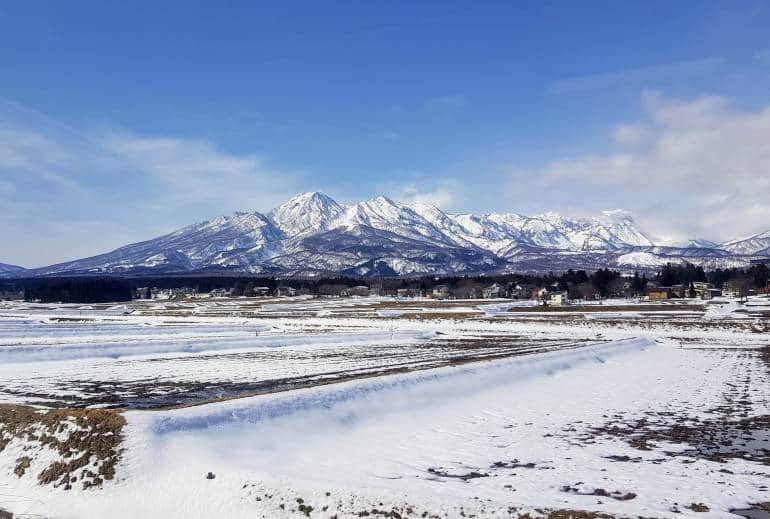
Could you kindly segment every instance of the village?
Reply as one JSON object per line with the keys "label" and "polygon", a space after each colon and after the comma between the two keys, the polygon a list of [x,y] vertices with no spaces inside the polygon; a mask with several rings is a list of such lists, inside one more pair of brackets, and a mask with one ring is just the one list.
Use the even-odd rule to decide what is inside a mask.
{"label": "village", "polygon": [[[272,288],[268,286],[248,286],[246,290],[239,293],[234,288],[217,288],[204,293],[193,287],[186,287],[162,289],[155,287],[139,287],[134,290],[134,299],[153,299],[172,300],[202,298],[252,297],[256,298],[277,297],[290,297],[349,298],[379,296],[403,299],[416,299],[421,298],[437,300],[492,299],[530,300],[546,306],[561,306],[579,304],[597,304],[607,299],[632,299],[636,301],[662,301],[674,299],[690,299],[709,300],[716,297],[743,298],[754,295],[770,294],[770,283],[760,288],[754,288],[744,281],[724,282],[719,288],[712,283],[700,281],[670,285],[664,285],[648,280],[642,290],[637,288],[632,277],[620,277],[609,284],[604,294],[589,284],[568,284],[558,281],[545,285],[512,282],[484,284],[479,282],[466,282],[455,287],[445,284],[439,284],[429,288],[416,287],[385,289],[376,284],[344,285],[320,285],[317,290],[281,285]],[[23,293],[16,292],[14,298],[23,299]]]}

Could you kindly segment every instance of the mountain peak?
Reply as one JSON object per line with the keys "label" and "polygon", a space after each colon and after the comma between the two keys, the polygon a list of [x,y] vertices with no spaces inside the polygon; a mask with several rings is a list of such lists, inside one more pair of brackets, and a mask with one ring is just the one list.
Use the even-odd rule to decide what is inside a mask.
{"label": "mountain peak", "polygon": [[328,202],[328,201],[335,202],[329,196],[319,191],[308,191],[299,194],[289,199],[286,203],[297,202],[301,202],[314,200]]}
{"label": "mountain peak", "polygon": [[328,196],[320,192],[306,192],[293,197],[270,212],[269,216],[278,228],[290,236],[310,232],[314,232],[327,229],[329,223],[343,211],[344,207]]}

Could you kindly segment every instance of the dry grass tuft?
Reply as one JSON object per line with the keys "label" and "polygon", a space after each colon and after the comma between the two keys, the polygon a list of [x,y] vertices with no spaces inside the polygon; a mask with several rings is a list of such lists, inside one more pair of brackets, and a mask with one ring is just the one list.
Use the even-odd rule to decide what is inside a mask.
{"label": "dry grass tuft", "polygon": [[[114,479],[115,467],[122,455],[123,428],[127,422],[119,412],[103,409],[57,409],[43,411],[26,406],[10,405],[0,405],[0,453],[15,439],[38,444],[57,452],[61,457],[36,475],[40,484],[49,484],[69,490],[76,481],[81,481],[84,489],[101,486],[104,481]],[[15,473],[21,478],[30,467],[33,460],[27,456],[16,459]]]}

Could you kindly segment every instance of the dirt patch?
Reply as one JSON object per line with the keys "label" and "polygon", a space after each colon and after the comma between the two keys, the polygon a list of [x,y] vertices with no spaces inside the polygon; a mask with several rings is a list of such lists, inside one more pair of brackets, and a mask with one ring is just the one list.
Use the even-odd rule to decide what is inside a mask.
{"label": "dirt patch", "polygon": [[637,494],[632,492],[614,491],[608,491],[602,488],[596,488],[589,490],[582,490],[577,487],[583,483],[577,483],[573,486],[568,485],[561,488],[563,492],[584,496],[593,496],[606,497],[621,501],[628,501],[636,498]]}
{"label": "dirt patch", "polygon": [[489,477],[489,474],[475,471],[459,474],[455,474],[439,468],[429,468],[427,472],[438,477],[454,479],[459,479],[463,481],[467,481],[472,479],[483,478]]}
{"label": "dirt patch", "polygon": [[[655,419],[644,417],[631,422],[612,422],[591,430],[592,434],[598,436],[608,436],[623,439],[633,448],[644,451],[651,451],[662,443],[686,444],[691,448],[676,452],[666,452],[666,455],[696,458],[722,463],[730,459],[742,459],[770,466],[770,414],[745,418],[735,421],[727,421],[722,417],[712,420],[703,420],[696,417],[682,418],[673,418],[677,423],[670,424],[672,417],[662,416]],[[635,458],[607,456],[614,461],[635,461]]]}
{"label": "dirt patch", "polygon": [[[78,481],[84,489],[101,486],[104,481],[114,479],[115,467],[122,455],[123,428],[126,423],[124,417],[116,411],[100,409],[58,409],[43,411],[24,406],[0,405],[0,454],[12,441],[22,441],[28,444],[36,444],[57,452],[60,458],[43,469],[37,476],[39,484],[48,484],[68,490]],[[24,476],[34,461],[30,456],[17,458],[15,472],[18,477]]]}
{"label": "dirt patch", "polygon": [[20,479],[24,475],[26,471],[30,466],[31,462],[31,458],[27,456],[23,456],[16,460],[16,466],[14,472]]}
{"label": "dirt patch", "polygon": [[532,462],[522,463],[518,459],[514,459],[509,461],[500,461],[494,462],[491,466],[491,468],[496,469],[510,469],[523,468],[532,469],[536,468],[536,463]]}

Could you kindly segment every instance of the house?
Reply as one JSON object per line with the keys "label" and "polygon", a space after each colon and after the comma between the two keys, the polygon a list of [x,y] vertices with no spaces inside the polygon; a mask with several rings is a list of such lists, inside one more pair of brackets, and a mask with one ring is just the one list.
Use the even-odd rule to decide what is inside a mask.
{"label": "house", "polygon": [[275,292],[276,296],[283,297],[292,297],[296,295],[296,289],[292,287],[284,286],[277,287]]}
{"label": "house", "polygon": [[728,281],[723,284],[722,289],[722,295],[725,297],[732,297],[736,298],[744,296],[744,292],[737,282],[732,282]]}
{"label": "house", "polygon": [[171,300],[176,299],[184,299],[194,297],[197,295],[197,289],[190,287],[179,287],[181,288],[159,289],[151,288],[151,297],[154,299],[167,299]]}
{"label": "house", "polygon": [[221,288],[217,288],[212,290],[209,292],[209,297],[214,298],[216,298],[227,297],[231,295],[231,289]]}
{"label": "house", "polygon": [[253,287],[253,295],[257,297],[263,297],[268,296],[270,292],[270,288],[268,287],[263,286]]}
{"label": "house", "polygon": [[341,295],[346,297],[355,296],[360,296],[362,297],[370,295],[370,290],[368,286],[362,285],[350,287],[342,291]]}
{"label": "house", "polygon": [[511,298],[520,299],[530,299],[533,291],[536,287],[532,284],[521,283],[523,284],[510,284],[508,288],[508,293]]}
{"label": "house", "polygon": [[418,288],[402,288],[397,290],[397,297],[407,297],[411,298],[418,297],[422,297],[423,295],[422,291]]}
{"label": "house", "polygon": [[566,293],[563,289],[559,288],[559,283],[555,283],[544,287],[536,288],[532,293],[532,299],[541,300],[539,301],[548,302],[552,293]]}
{"label": "house", "polygon": [[134,289],[133,299],[152,299],[152,289],[149,287],[138,287]]}
{"label": "house", "polygon": [[483,298],[487,299],[498,298],[504,297],[506,292],[505,288],[501,285],[497,283],[491,284],[493,285],[487,287],[482,290]]}
{"label": "house", "polygon": [[560,306],[569,304],[569,297],[567,291],[554,291],[549,293],[547,301],[549,306]]}
{"label": "house", "polygon": [[720,297],[723,295],[721,289],[714,288],[710,288],[706,291],[708,296],[703,298],[706,299],[711,299],[715,297]]}
{"label": "house", "polygon": [[432,289],[432,296],[434,299],[438,299],[442,300],[450,298],[450,288],[446,285],[438,285]]}
{"label": "house", "polygon": [[[715,296],[711,292],[715,290],[713,284],[706,282],[693,282],[691,288],[691,289],[695,291],[696,297],[706,300]],[[721,296],[721,290],[720,293]]]}
{"label": "house", "polygon": [[680,298],[684,296],[684,290],[682,285],[675,285],[671,286],[660,286],[648,290],[648,296],[650,301],[661,300],[665,300],[673,298]]}

